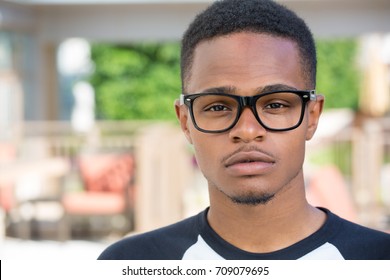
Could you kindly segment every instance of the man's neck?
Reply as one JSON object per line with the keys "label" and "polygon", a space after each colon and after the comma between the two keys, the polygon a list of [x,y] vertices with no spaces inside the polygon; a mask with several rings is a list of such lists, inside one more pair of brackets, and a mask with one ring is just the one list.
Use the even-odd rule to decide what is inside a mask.
{"label": "man's neck", "polygon": [[245,205],[234,203],[230,199],[219,194],[213,197],[213,192],[218,192],[220,191],[210,189],[210,207],[207,218],[210,225],[222,238],[231,244],[243,250],[258,253],[264,253],[279,250],[287,247],[303,239],[318,230],[325,223],[326,215],[322,211],[309,205],[306,200],[304,191],[304,187],[292,187],[281,195],[277,195],[265,205]]}

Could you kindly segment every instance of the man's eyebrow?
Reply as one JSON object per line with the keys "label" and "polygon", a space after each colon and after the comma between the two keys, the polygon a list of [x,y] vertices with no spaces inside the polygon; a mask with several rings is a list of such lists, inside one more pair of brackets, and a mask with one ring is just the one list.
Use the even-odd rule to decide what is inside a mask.
{"label": "man's eyebrow", "polygon": [[[288,85],[282,84],[270,84],[272,85],[268,85],[261,87],[260,87],[255,90],[255,94],[260,94],[268,92],[276,91],[291,90],[297,90],[296,88]],[[201,91],[198,93],[223,93],[234,94],[238,91],[236,87],[232,86],[220,86],[222,87],[218,87],[208,88]]]}
{"label": "man's eyebrow", "polygon": [[273,85],[269,85],[262,87],[257,88],[256,92],[259,94],[269,92],[276,91],[293,90],[297,90],[296,88],[288,85],[282,84],[271,84]]}
{"label": "man's eyebrow", "polygon": [[223,87],[218,87],[208,88],[201,91],[200,93],[226,93],[233,94],[237,91],[236,87],[232,86],[221,86]]}

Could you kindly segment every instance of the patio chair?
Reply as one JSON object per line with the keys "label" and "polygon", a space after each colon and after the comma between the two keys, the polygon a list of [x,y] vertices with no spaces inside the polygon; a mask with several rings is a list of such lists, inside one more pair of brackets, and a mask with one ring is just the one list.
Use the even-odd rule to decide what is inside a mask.
{"label": "patio chair", "polygon": [[[60,239],[68,239],[72,238],[72,234],[78,230],[78,227],[88,225],[87,231],[91,231],[93,227],[93,223],[98,224],[95,228],[97,227],[101,230],[108,231],[118,230],[123,233],[131,229],[133,225],[132,217],[133,205],[134,157],[130,154],[124,154],[106,153],[108,154],[85,155],[81,156],[77,162],[81,179],[83,183],[83,189],[78,191],[65,191],[62,197],[62,203],[64,211],[64,218],[60,229],[61,233]],[[109,223],[103,223],[102,219],[108,219]],[[77,219],[85,222],[77,224]]]}

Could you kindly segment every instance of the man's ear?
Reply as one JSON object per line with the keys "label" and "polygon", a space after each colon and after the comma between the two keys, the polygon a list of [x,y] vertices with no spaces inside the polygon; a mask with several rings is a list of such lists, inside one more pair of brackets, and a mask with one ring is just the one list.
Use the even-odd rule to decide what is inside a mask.
{"label": "man's ear", "polygon": [[308,128],[306,134],[306,140],[310,140],[313,137],[318,125],[319,119],[323,109],[324,101],[324,96],[322,95],[317,95],[317,100],[313,102],[312,100],[308,106]]}
{"label": "man's ear", "polygon": [[175,100],[174,106],[175,106],[176,115],[178,119],[182,130],[185,136],[189,142],[190,143],[192,144],[192,140],[188,126],[189,117],[188,116],[188,111],[186,106],[180,106],[180,104],[179,100]]}

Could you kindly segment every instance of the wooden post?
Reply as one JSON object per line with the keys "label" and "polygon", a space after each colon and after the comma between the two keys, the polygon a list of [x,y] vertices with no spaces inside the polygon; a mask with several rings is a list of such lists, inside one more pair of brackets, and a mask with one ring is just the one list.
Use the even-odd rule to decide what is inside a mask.
{"label": "wooden post", "polygon": [[44,92],[45,106],[45,116],[44,116],[46,120],[57,120],[59,117],[58,87],[57,66],[56,64],[57,46],[55,43],[48,42],[44,42],[41,46],[42,66],[41,70],[42,70],[44,74],[42,78],[43,88]]}
{"label": "wooden post", "polygon": [[359,209],[361,223],[374,227],[378,227],[381,211],[380,188],[381,168],[383,161],[383,152],[384,142],[382,130],[380,124],[376,121],[372,119],[370,120],[365,120],[361,129],[357,129],[354,134],[353,157],[353,190]]}
{"label": "wooden post", "polygon": [[182,133],[178,127],[166,124],[157,124],[144,129],[137,138],[135,147],[136,157],[136,176],[135,227],[135,231],[142,232],[166,225],[178,221],[184,217],[183,197],[185,189],[192,181],[192,170],[190,154],[187,148],[187,143]]}

